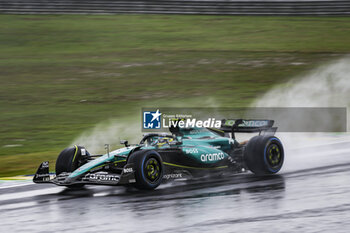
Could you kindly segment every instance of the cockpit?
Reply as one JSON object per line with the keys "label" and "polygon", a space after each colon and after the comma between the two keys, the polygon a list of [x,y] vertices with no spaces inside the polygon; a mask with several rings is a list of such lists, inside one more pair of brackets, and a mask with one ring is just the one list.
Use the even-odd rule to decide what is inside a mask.
{"label": "cockpit", "polygon": [[147,146],[160,146],[168,144],[169,145],[177,145],[182,143],[174,136],[170,134],[161,134],[151,133],[149,134],[145,134],[143,138],[140,142],[140,144]]}

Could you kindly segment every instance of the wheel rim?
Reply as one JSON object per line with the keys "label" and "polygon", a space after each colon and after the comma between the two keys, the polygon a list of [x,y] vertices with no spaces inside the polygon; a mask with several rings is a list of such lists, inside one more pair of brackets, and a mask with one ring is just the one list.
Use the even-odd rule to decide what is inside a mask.
{"label": "wheel rim", "polygon": [[273,168],[275,168],[279,167],[282,161],[282,157],[281,150],[279,146],[280,145],[274,144],[276,143],[271,143],[267,148],[266,153],[266,157],[268,164]]}
{"label": "wheel rim", "polygon": [[150,182],[153,183],[157,181],[160,177],[161,172],[161,168],[160,164],[158,160],[154,158],[149,158],[145,163],[145,168],[144,170],[146,179]]}

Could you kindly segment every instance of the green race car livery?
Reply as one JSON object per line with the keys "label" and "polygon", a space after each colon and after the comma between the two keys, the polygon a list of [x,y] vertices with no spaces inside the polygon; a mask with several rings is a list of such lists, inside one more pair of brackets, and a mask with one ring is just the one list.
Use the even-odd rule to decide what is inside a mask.
{"label": "green race car livery", "polygon": [[[268,175],[276,173],[281,169],[284,158],[284,153],[282,143],[274,134],[277,128],[272,127],[274,122],[270,120],[222,120],[222,128],[189,128],[169,127],[170,133],[146,133],[138,145],[128,145],[128,141],[123,141],[124,147],[107,153],[103,155],[91,155],[84,147],[78,146],[67,148],[60,153],[56,161],[56,173],[54,177],[49,176],[49,162],[43,162],[32,180],[36,183],[52,183],[58,185],[72,187],[80,187],[84,185],[132,185],[139,189],[155,189],[164,181],[182,179],[194,179],[231,173],[237,173],[249,170],[258,175]],[[248,141],[239,143],[235,137],[235,133],[245,132],[260,133]]]}

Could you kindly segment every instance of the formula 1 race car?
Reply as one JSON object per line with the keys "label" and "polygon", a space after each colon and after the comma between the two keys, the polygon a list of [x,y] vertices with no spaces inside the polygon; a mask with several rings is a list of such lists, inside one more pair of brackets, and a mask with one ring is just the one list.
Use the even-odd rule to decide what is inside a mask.
{"label": "formula 1 race car", "polygon": [[[56,176],[51,178],[49,172],[49,162],[43,162],[38,169],[33,179],[34,183],[51,183],[62,186],[73,187],[80,187],[84,185],[132,185],[139,189],[154,189],[162,183],[168,180],[185,179],[193,179],[230,173],[239,173],[249,170],[257,175],[268,175],[277,173],[281,169],[284,159],[284,151],[281,141],[274,135],[277,129],[274,125],[274,120],[223,120],[220,128],[191,128],[169,127],[170,133],[146,133],[138,145],[129,145],[127,141],[121,141],[126,147],[109,152],[107,145],[107,153],[103,155],[91,155],[84,147],[76,146],[65,149],[60,153],[56,161]],[[239,143],[235,137],[235,133],[250,133],[260,133],[247,141]]]}

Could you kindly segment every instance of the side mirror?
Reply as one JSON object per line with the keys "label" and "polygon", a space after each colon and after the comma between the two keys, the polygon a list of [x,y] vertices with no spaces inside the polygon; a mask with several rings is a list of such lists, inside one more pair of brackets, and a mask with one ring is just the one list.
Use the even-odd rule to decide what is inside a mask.
{"label": "side mirror", "polygon": [[120,140],[120,144],[124,144],[125,146],[126,147],[130,146],[129,145],[127,140]]}
{"label": "side mirror", "polygon": [[177,139],[176,144],[177,145],[182,145],[183,144],[182,139],[182,138],[183,137],[179,136],[175,138]]}
{"label": "side mirror", "polygon": [[243,119],[237,119],[233,125],[232,124],[231,133],[231,138],[234,139],[235,139],[235,130],[238,126],[239,125],[243,123]]}

